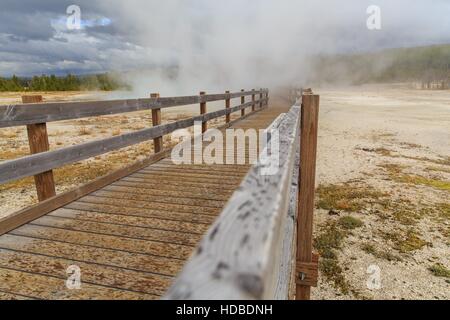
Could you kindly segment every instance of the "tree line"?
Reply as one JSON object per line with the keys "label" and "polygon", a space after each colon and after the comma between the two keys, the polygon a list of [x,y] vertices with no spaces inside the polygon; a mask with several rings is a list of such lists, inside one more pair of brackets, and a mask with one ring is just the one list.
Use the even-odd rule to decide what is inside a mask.
{"label": "tree line", "polygon": [[12,92],[31,91],[88,91],[93,90],[110,91],[124,89],[129,89],[129,86],[125,83],[119,80],[118,77],[110,74],[102,74],[79,76],[69,74],[65,76],[46,75],[34,76],[31,78],[22,78],[14,75],[10,78],[4,78],[0,77],[0,91],[4,92],[8,91]]}
{"label": "tree line", "polygon": [[366,53],[350,55],[322,56],[316,57],[314,64],[314,80],[323,82],[336,83],[348,82],[354,84],[370,83],[424,81],[424,82],[437,81],[450,81],[450,45],[437,45],[435,46],[419,47],[411,48],[389,49],[374,53]]}

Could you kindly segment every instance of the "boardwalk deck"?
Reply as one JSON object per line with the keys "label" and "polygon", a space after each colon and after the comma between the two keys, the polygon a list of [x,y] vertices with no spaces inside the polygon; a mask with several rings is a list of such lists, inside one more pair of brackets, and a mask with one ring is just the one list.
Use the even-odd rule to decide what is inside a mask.
{"label": "boardwalk deck", "polygon": [[[29,223],[0,236],[0,299],[157,299],[164,294],[191,254],[197,244],[223,208],[248,171],[249,165],[190,165],[176,166],[168,157]],[[280,113],[286,112],[289,108],[271,106],[235,123],[232,127],[246,129],[250,128],[265,129]],[[81,290],[68,290],[66,286],[67,268],[73,264],[81,268]]]}

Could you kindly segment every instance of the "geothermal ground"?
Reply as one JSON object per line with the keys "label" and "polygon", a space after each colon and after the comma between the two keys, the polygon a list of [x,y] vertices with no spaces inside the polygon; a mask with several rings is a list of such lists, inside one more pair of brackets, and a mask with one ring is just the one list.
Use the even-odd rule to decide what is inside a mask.
{"label": "geothermal ground", "polygon": [[[322,256],[320,265],[321,273],[320,287],[313,291],[314,299],[450,299],[450,293],[450,91],[427,91],[411,90],[402,85],[382,86],[315,90],[321,97],[321,112],[319,135],[317,207],[315,215],[315,246]],[[381,287],[366,284],[370,280],[375,280]]]}
{"label": "geothermal ground", "polygon": [[[319,287],[313,290],[313,299],[450,299],[450,91],[431,91],[413,90],[401,85],[374,86],[322,89],[315,90],[321,97],[317,188],[317,208],[315,216],[315,248],[321,254]],[[53,123],[48,126],[50,143],[53,149],[145,128],[151,125],[151,112],[140,113]],[[152,143],[146,143],[55,170],[58,192],[70,189],[152,152]],[[32,179],[30,178],[0,186],[0,217],[37,202]],[[29,153],[25,127],[0,129],[0,161],[17,158]],[[42,93],[46,100],[98,99],[98,93]],[[198,112],[198,107],[186,110],[175,110],[163,114],[163,122],[180,120]],[[1,94],[0,104],[18,103],[21,99],[19,94]],[[173,143],[168,136],[164,141],[168,145]]]}

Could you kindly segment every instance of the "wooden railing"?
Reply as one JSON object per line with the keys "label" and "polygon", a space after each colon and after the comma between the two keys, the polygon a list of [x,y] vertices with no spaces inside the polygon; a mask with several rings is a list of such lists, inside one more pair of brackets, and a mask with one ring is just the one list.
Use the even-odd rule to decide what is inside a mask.
{"label": "wooden railing", "polygon": [[[198,96],[160,98],[158,94],[154,94],[148,99],[78,102],[48,103],[35,103],[42,101],[42,97],[36,96],[25,96],[23,101],[27,104],[0,106],[0,128],[27,125],[30,148],[32,155],[17,159],[0,163],[0,183],[5,183],[30,176],[35,176],[37,192],[40,202],[56,195],[52,170],[59,167],[153,139],[156,153],[163,151],[162,137],[177,130],[193,126],[196,121],[201,121],[203,125],[203,132],[206,131],[208,121],[224,116],[226,117],[226,123],[230,123],[230,114],[240,111],[245,115],[245,110],[250,107],[254,112],[258,103],[260,108],[268,103],[268,89],[244,91],[235,93],[215,94],[207,95],[203,92]],[[133,112],[147,110],[152,110],[153,127],[113,137],[50,151],[49,147],[46,123],[56,121]],[[188,119],[166,124],[161,124],[161,109],[192,104],[200,104],[200,115]],[[207,102],[225,100],[225,108],[218,111],[207,113]],[[231,108],[230,101],[235,98],[241,98],[241,104]],[[252,96],[252,101],[245,103],[245,96]],[[256,101],[255,94],[260,94],[260,99]]]}
{"label": "wooden railing", "polygon": [[261,161],[253,166],[244,180],[232,197],[218,219],[203,238],[196,251],[165,296],[166,299],[217,299],[221,300],[256,299],[309,299],[311,286],[317,285],[318,269],[318,256],[312,253],[312,222],[313,214],[319,97],[311,92],[301,97],[302,106],[294,105],[288,113],[278,117],[267,130],[279,130],[279,171],[274,175],[261,174],[268,163]]}

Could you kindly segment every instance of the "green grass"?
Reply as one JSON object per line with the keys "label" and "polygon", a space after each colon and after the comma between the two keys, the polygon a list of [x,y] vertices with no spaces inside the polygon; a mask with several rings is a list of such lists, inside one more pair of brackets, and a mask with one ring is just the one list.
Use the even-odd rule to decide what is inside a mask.
{"label": "green grass", "polygon": [[405,174],[399,176],[395,178],[395,181],[405,183],[417,185],[422,185],[426,186],[445,191],[450,191],[450,181],[445,181],[436,179],[426,178],[421,176],[415,175],[405,175]]}
{"label": "green grass", "polygon": [[339,264],[336,251],[341,249],[344,241],[347,235],[347,233],[339,228],[338,224],[332,222],[323,227],[320,234],[314,239],[314,246],[320,255],[319,267],[322,275],[323,276],[334,285],[334,287],[344,294],[348,294],[352,291],[349,283],[345,278],[343,269]]}
{"label": "green grass", "polygon": [[400,261],[402,260],[399,256],[395,255],[388,251],[381,251],[375,248],[372,244],[366,243],[361,245],[361,249],[368,254],[370,254],[378,258],[387,260],[388,261]]}
{"label": "green grass", "polygon": [[338,222],[341,227],[347,230],[351,230],[362,227],[365,224],[360,219],[350,216],[344,216],[346,217],[341,217]]}
{"label": "green grass", "polygon": [[419,250],[428,245],[428,243],[422,239],[421,239],[419,234],[413,230],[409,230],[406,235],[406,237],[402,239],[397,242],[397,246],[400,252],[410,252],[414,251]]}
{"label": "green grass", "polygon": [[321,185],[317,190],[318,200],[316,206],[321,209],[330,210],[339,210],[347,212],[357,212],[365,208],[368,200],[376,201],[385,196],[385,194],[365,186],[364,187],[354,186],[347,184],[343,184],[341,185]]}
{"label": "green grass", "polygon": [[417,223],[422,217],[422,215],[418,212],[412,209],[407,208],[403,208],[400,206],[398,207],[394,207],[393,210],[393,216],[395,220],[403,224],[404,225],[413,225]]}
{"label": "green grass", "polygon": [[429,272],[430,270],[434,276],[439,277],[450,278],[450,270],[441,264],[436,264],[429,268]]}
{"label": "green grass", "polygon": [[422,185],[426,186],[445,191],[450,191],[450,181],[439,180],[437,179],[428,178],[418,175],[411,175],[403,173],[404,166],[393,164],[383,164],[378,167],[384,168],[387,172],[390,178],[391,179],[396,182],[401,183],[416,185]]}

